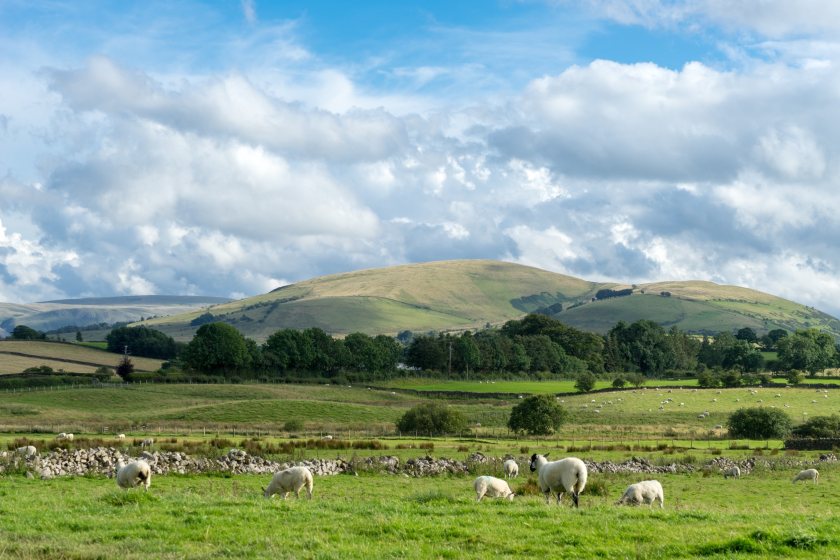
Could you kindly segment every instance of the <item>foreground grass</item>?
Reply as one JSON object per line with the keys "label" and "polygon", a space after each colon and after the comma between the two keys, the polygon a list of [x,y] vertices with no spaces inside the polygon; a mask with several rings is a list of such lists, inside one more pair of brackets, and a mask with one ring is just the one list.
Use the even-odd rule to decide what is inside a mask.
{"label": "foreground grass", "polygon": [[[540,496],[522,495],[513,502],[489,500],[476,504],[471,486],[472,476],[414,479],[390,475],[339,476],[315,478],[315,500],[264,500],[259,490],[269,477],[162,476],[154,478],[151,493],[118,491],[112,480],[100,478],[69,478],[44,481],[5,476],[0,488],[0,558],[469,558],[521,558],[532,555],[578,558],[829,558],[840,555],[840,541],[835,532],[840,496],[833,489],[840,472],[826,465],[819,485],[791,485],[792,470],[759,472],[736,481],[698,475],[660,475],[666,494],[666,510],[613,506],[631,477],[591,474],[589,493],[583,493],[581,510],[545,505]],[[519,492],[525,485],[523,476],[511,485]]]}

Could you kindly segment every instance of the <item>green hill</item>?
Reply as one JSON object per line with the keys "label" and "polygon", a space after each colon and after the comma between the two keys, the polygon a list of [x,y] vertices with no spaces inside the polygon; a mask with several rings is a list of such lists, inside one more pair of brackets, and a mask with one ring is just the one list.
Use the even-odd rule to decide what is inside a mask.
{"label": "green hill", "polygon": [[[713,332],[750,327],[760,333],[775,328],[793,329],[818,326],[840,337],[840,321],[821,312],[784,299],[750,289],[698,281],[662,282],[635,286],[592,282],[527,266],[488,260],[463,260],[432,262],[358,271],[321,277],[279,288],[269,293],[183,314],[146,321],[145,325],[161,330],[180,340],[189,340],[202,321],[220,320],[230,323],[246,335],[260,341],[279,329],[318,327],[337,335],[355,332],[395,334],[403,329],[415,332],[458,330],[496,325],[537,310],[551,314],[565,323],[587,330],[605,332],[620,320],[650,319],[666,326],[674,325],[691,332]],[[631,295],[595,300],[596,293],[605,290],[632,290]]]}

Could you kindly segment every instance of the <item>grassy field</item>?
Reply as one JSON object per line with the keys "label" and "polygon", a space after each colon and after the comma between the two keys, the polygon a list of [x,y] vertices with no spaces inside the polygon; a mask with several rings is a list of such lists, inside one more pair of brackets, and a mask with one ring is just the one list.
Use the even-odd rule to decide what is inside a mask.
{"label": "grassy field", "polygon": [[626,485],[639,477],[592,474],[578,511],[567,505],[547,506],[540,496],[529,494],[524,475],[512,483],[513,491],[524,492],[512,502],[493,500],[475,502],[471,475],[422,478],[382,475],[316,477],[313,500],[265,500],[259,491],[269,478],[243,475],[228,478],[203,475],[154,477],[150,492],[118,490],[112,480],[94,476],[31,481],[19,476],[5,477],[0,493],[0,556],[11,558],[320,558],[524,558],[528,557],[605,558],[833,558],[840,552],[836,513],[840,507],[840,494],[834,491],[839,472],[834,466],[822,466],[821,484],[790,484],[795,469],[756,472],[736,481],[696,474],[657,476],[665,488],[665,510],[614,506]]}
{"label": "grassy field", "polygon": [[[61,343],[37,341],[20,341],[2,340],[0,344],[0,374],[19,373],[28,367],[47,365],[57,371],[61,369],[68,372],[89,373],[101,366],[115,368],[122,356],[84,344]],[[136,371],[156,371],[161,368],[162,360],[131,356]]]}

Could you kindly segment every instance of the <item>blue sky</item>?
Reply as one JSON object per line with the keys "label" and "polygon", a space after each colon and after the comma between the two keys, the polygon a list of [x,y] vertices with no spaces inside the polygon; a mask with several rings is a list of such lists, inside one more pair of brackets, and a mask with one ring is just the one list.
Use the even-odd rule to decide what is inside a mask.
{"label": "blue sky", "polygon": [[840,315],[838,159],[840,4],[832,1],[616,0],[508,0],[476,2],[81,2],[0,1],[0,301],[27,302],[72,297],[154,293],[248,296],[320,274],[456,257],[503,259],[594,280],[635,283],[675,279],[701,279],[756,288]]}

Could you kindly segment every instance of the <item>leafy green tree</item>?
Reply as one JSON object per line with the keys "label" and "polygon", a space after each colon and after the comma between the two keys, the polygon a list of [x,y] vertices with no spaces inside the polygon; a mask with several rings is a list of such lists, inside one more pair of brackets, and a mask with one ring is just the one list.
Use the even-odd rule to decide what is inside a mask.
{"label": "leafy green tree", "polygon": [[783,370],[798,369],[806,371],[813,375],[833,364],[836,350],[835,343],[831,335],[812,328],[797,331],[791,335],[782,339],[778,343],[778,357]]}
{"label": "leafy green tree", "polygon": [[778,341],[788,336],[788,332],[783,329],[772,329],[765,335],[761,339],[761,343],[766,351],[771,351],[776,349]]}
{"label": "leafy green tree", "polygon": [[791,435],[795,437],[820,438],[836,438],[840,437],[840,416],[835,415],[829,416],[814,416],[802,424],[794,428]]}
{"label": "leafy green tree", "polygon": [[116,368],[116,374],[126,382],[130,382],[132,379],[132,375],[135,369],[133,364],[130,359],[127,355],[123,355],[122,359],[121,359]]}
{"label": "leafy green tree", "polygon": [[46,340],[46,335],[41,332],[24,325],[18,325],[13,330],[10,337],[13,340]]}
{"label": "leafy green tree", "polygon": [[481,362],[481,353],[471,333],[465,331],[457,340],[453,346],[453,363],[457,370],[468,374],[472,369],[473,373],[479,366]]}
{"label": "leafy green tree", "polygon": [[568,412],[549,395],[537,395],[528,397],[520,403],[513,407],[507,426],[513,431],[519,433],[527,433],[533,435],[548,435],[555,432],[568,419]]}
{"label": "leafy green tree", "polygon": [[665,331],[660,325],[648,320],[640,320],[628,325],[623,322],[618,322],[610,331],[607,336],[612,339],[609,344],[612,353],[611,366],[619,368],[613,371],[640,371],[646,375],[661,375],[665,370],[673,368],[676,362],[674,349]]}
{"label": "leafy green tree", "polygon": [[271,334],[263,345],[263,356],[269,368],[276,369],[283,371],[303,369],[301,354],[301,348],[304,344],[302,332],[292,329],[282,329]]}
{"label": "leafy green tree", "polygon": [[414,337],[406,352],[406,361],[407,365],[424,370],[428,370],[447,371],[448,355],[448,345],[442,338],[422,335]]}
{"label": "leafy green tree", "polygon": [[173,338],[157,330],[144,326],[137,327],[121,327],[113,329],[106,337],[108,351],[116,353],[124,353],[126,345],[132,355],[166,360],[174,358],[177,353],[177,347]]}
{"label": "leafy green tree", "polygon": [[786,379],[789,384],[794,385],[801,383],[805,377],[801,371],[793,369],[786,373]]}
{"label": "leafy green tree", "polygon": [[628,382],[624,378],[620,377],[616,377],[612,382],[612,386],[615,388],[623,388]]}
{"label": "leafy green tree", "polygon": [[739,329],[735,335],[736,339],[744,341],[748,343],[755,343],[758,341],[758,337],[754,329],[747,327]]}
{"label": "leafy green tree", "polygon": [[758,407],[756,408],[745,408],[739,409],[730,415],[727,424],[731,437],[750,439],[781,439],[787,436],[792,430],[792,420],[784,411],[774,408]]}
{"label": "leafy green tree", "polygon": [[588,392],[593,390],[595,386],[596,382],[596,377],[590,372],[583,372],[577,376],[575,387],[579,392]]}
{"label": "leafy green tree", "polygon": [[206,324],[201,326],[185,349],[183,358],[186,368],[192,370],[207,374],[227,376],[240,373],[250,365],[251,355],[245,339],[239,331],[229,324],[219,322]]}
{"label": "leafy green tree", "polygon": [[76,333],[76,341],[79,342],[83,342],[83,338],[82,334],[80,330],[77,330]]}
{"label": "leafy green tree", "polygon": [[463,431],[466,425],[466,420],[460,412],[445,405],[433,402],[416,405],[406,412],[397,423],[398,430],[404,433],[416,433],[420,435],[436,435],[455,434]]}

